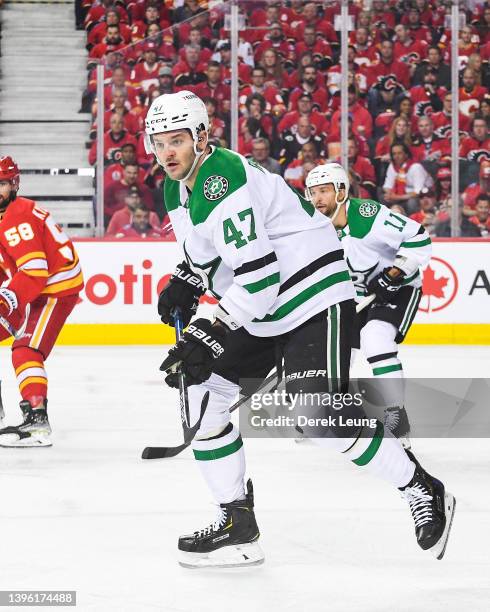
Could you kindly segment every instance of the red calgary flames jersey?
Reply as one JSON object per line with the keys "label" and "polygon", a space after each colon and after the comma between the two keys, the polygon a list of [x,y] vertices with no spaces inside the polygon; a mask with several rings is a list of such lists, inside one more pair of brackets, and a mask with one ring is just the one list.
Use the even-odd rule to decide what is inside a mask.
{"label": "red calgary flames jersey", "polygon": [[8,286],[16,293],[20,305],[24,306],[42,294],[57,298],[77,294],[83,287],[84,283],[78,256],[70,239],[53,220],[49,212],[37,206],[34,201],[18,196],[8,207],[0,223],[0,283],[9,280]]}

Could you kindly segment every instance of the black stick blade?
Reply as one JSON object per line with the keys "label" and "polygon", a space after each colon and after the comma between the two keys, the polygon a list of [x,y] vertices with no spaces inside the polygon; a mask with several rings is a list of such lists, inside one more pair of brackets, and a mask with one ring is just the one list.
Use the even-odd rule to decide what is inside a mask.
{"label": "black stick blade", "polygon": [[142,455],[142,459],[153,459],[168,458],[175,457],[188,447],[191,443],[185,443],[175,447],[146,447],[143,451]]}

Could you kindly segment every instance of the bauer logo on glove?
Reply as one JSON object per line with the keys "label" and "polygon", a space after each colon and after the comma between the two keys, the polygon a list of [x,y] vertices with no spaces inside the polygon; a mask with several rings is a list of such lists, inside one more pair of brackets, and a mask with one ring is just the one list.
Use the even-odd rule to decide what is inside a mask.
{"label": "bauer logo on glove", "polygon": [[166,382],[169,386],[178,388],[178,375],[176,367],[186,376],[187,385],[201,384],[209,378],[212,372],[213,362],[224,354],[226,341],[227,329],[222,325],[213,325],[208,319],[197,319],[185,332],[182,339],[170,350],[168,355],[159,368],[167,373]]}

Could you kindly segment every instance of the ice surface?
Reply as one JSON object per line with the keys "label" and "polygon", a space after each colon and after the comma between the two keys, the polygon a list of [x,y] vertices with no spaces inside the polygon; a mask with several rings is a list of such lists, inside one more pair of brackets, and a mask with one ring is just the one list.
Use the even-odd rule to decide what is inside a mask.
{"label": "ice surface", "polygon": [[[176,564],[177,535],[204,526],[214,518],[214,510],[189,450],[173,460],[141,461],[141,449],[148,444],[174,445],[181,441],[177,393],[163,386],[158,368],[165,351],[154,347],[57,347],[48,361],[50,419],[56,436],[53,448],[0,449],[0,589],[76,589],[79,611],[246,612],[327,611],[358,612],[487,612],[490,608],[490,479],[490,445],[488,440],[415,440],[414,448],[425,467],[444,480],[459,502],[446,557],[439,562],[418,549],[413,533],[413,523],[404,501],[388,485],[360,472],[341,457],[306,443],[298,445],[291,440],[246,440],[248,471],[254,481],[257,514],[267,561],[262,567],[231,570],[184,570]],[[401,347],[405,372],[410,376],[488,376],[490,347]],[[9,424],[19,421],[19,399],[7,348],[1,348],[3,398]],[[358,375],[369,372],[362,363],[357,369]]]}

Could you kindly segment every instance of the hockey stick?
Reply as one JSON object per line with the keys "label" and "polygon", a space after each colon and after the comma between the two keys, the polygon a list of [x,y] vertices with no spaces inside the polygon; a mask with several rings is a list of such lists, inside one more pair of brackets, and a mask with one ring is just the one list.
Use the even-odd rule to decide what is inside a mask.
{"label": "hockey stick", "polygon": [[15,340],[21,339],[24,334],[27,326],[28,320],[30,313],[30,306],[31,305],[27,304],[25,310],[25,317],[23,322],[21,326],[18,330],[14,329],[12,325],[4,318],[0,316],[0,325],[6,329],[11,336],[13,336]]}
{"label": "hockey stick", "polygon": [[[190,440],[178,446],[172,447],[146,447],[143,452],[142,457],[144,459],[169,458],[178,455],[189,446],[194,436]],[[246,395],[238,400],[237,402],[230,407],[229,412],[231,413],[238,409],[250,399],[251,395]],[[262,383],[255,392],[255,393],[261,390],[276,378],[277,374],[275,369]],[[209,391],[207,394],[206,405],[209,398]],[[203,414],[203,409],[201,406],[201,414]]]}
{"label": "hockey stick", "polygon": [[356,305],[356,313],[358,314],[368,306],[375,300],[376,296],[375,294],[372,294],[367,296]]}

